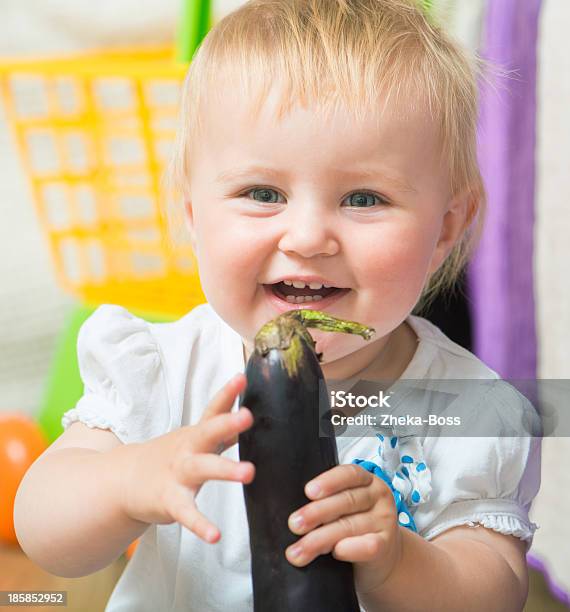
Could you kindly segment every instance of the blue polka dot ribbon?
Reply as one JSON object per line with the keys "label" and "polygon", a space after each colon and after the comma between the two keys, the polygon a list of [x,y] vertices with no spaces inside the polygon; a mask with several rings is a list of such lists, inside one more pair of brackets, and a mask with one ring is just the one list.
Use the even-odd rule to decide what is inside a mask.
{"label": "blue polka dot ribbon", "polygon": [[394,499],[398,515],[398,524],[417,533],[417,528],[413,518],[400,492],[396,490],[387,474],[383,471],[381,467],[370,461],[359,459],[355,459],[351,462],[358,465],[369,472],[382,479],[389,487],[392,492]]}
{"label": "blue polka dot ribbon", "polygon": [[409,506],[417,506],[429,500],[431,493],[431,472],[424,459],[423,446],[416,436],[404,437],[376,435],[380,443],[378,448],[379,462],[382,468],[389,478],[393,487],[402,494],[403,498]]}

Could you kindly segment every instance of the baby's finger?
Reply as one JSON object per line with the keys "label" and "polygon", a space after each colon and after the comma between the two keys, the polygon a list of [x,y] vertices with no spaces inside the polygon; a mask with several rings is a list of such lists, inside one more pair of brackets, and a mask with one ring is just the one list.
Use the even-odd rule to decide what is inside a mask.
{"label": "baby's finger", "polygon": [[293,533],[301,535],[308,532],[318,526],[332,522],[343,516],[369,510],[375,504],[376,500],[371,491],[371,487],[357,487],[359,488],[348,489],[318,501],[311,502],[298,510],[289,517],[289,527]]}
{"label": "baby's finger", "polygon": [[384,534],[377,533],[369,533],[363,535],[345,538],[339,541],[333,549],[332,554],[337,560],[353,562],[366,562],[376,558],[381,554],[383,549],[388,549]]}
{"label": "baby's finger", "polygon": [[196,434],[193,440],[193,452],[219,452],[222,450],[221,445],[225,445],[228,441],[233,441],[237,434],[248,429],[253,423],[253,416],[247,408],[243,407],[236,413],[216,415],[205,421],[199,423],[196,427]]}
{"label": "baby's finger", "polygon": [[338,520],[313,530],[299,540],[286,550],[286,556],[291,563],[297,566],[305,566],[319,555],[329,553],[341,539],[362,535],[366,533],[378,531],[378,526],[371,512],[365,512],[342,517]]}
{"label": "baby's finger", "polygon": [[170,512],[174,520],[187,528],[207,543],[214,543],[218,541],[220,537],[220,533],[217,527],[204,516],[196,507],[193,501],[184,500],[174,505]]}
{"label": "baby's finger", "polygon": [[184,462],[180,478],[180,482],[187,486],[192,486],[203,483],[208,480],[223,480],[249,483],[253,478],[255,471],[253,464],[249,462],[238,462],[212,454],[193,454]]}
{"label": "baby's finger", "polygon": [[370,485],[376,477],[356,464],[345,464],[343,465],[338,465],[321,474],[306,484],[305,489],[305,493],[309,499],[316,500],[337,493],[346,489]]}
{"label": "baby's finger", "polygon": [[245,374],[239,372],[220,389],[209,403],[202,416],[200,422],[207,420],[216,415],[222,414],[230,411],[234,403],[235,399],[245,388],[247,381]]}

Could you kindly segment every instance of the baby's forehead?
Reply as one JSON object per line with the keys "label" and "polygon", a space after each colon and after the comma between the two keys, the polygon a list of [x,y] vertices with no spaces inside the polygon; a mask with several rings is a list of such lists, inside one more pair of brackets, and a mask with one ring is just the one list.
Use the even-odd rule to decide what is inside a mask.
{"label": "baby's forehead", "polygon": [[376,99],[371,102],[348,102],[339,94],[307,98],[292,94],[284,86],[274,86],[269,91],[237,92],[233,95],[216,95],[207,97],[208,103],[203,105],[200,110],[202,124],[206,127],[238,126],[251,128],[285,126],[294,114],[300,122],[304,121],[313,126],[320,125],[325,129],[334,123],[335,127],[345,126],[349,130],[361,125],[370,128],[381,129],[389,124],[401,129],[413,127],[431,131],[438,128],[438,118],[431,112],[426,101],[417,96],[400,92],[396,96],[393,92],[379,93]]}
{"label": "baby's forehead", "polygon": [[208,107],[204,123],[204,131],[194,149],[192,157],[195,166],[204,177],[217,181],[229,173],[233,178],[233,182],[224,177],[225,183],[237,183],[236,172],[241,179],[259,173],[245,170],[271,167],[301,182],[328,180],[333,177],[343,180],[350,174],[354,176],[377,176],[380,168],[386,176],[392,175],[395,183],[402,176],[400,183],[410,183],[403,177],[422,176],[427,173],[438,174],[440,165],[440,151],[438,130],[428,114],[419,109],[395,107],[380,100],[377,107],[361,110],[338,105],[311,103],[293,100],[290,106],[282,107],[283,100],[275,95],[260,106],[250,98],[232,100],[220,98]]}

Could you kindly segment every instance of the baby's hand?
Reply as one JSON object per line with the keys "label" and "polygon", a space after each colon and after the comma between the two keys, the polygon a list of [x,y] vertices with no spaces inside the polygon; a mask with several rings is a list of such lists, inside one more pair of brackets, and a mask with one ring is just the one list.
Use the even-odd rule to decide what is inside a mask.
{"label": "baby's hand", "polygon": [[244,374],[238,374],[221,389],[207,407],[200,421],[194,426],[186,426],[143,443],[127,445],[131,452],[125,453],[122,508],[129,517],[147,523],[168,524],[177,521],[204,540],[211,543],[218,541],[221,532],[196,508],[195,498],[204,482],[208,480],[225,480],[250,483],[254,476],[254,465],[249,462],[237,462],[216,454],[236,443],[238,434],[248,429],[253,424],[253,417],[250,411],[243,407],[236,413],[230,413],[235,398],[245,388],[246,378]]}
{"label": "baby's hand", "polygon": [[289,516],[289,527],[293,533],[304,536],[286,550],[288,561],[297,566],[306,566],[318,555],[330,553],[337,559],[354,563],[355,583],[358,592],[364,593],[379,588],[390,574],[401,558],[402,543],[395,502],[391,491],[383,481],[357,465],[350,464],[337,466],[321,474],[305,485],[305,493],[312,501]]}

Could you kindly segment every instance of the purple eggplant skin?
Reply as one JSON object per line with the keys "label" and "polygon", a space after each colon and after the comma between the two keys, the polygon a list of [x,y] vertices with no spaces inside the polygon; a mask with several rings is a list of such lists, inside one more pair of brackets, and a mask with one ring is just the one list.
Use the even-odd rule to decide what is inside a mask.
{"label": "purple eggplant skin", "polygon": [[[243,487],[249,528],[254,604],[254,612],[359,612],[360,608],[354,586],[352,564],[337,560],[330,554],[317,556],[309,565],[300,568],[291,564],[285,556],[285,550],[300,538],[288,528],[288,516],[310,501],[304,494],[304,488],[309,480],[339,464],[333,429],[329,422],[328,436],[323,434],[323,422],[319,423],[319,404],[330,407],[326,385],[314,348],[302,336],[294,335],[288,348],[270,348],[263,354],[257,351],[252,354],[246,366],[247,387],[240,399],[240,404],[250,409],[254,417],[253,427],[239,435],[239,460],[252,462],[256,468],[255,479]],[[297,367],[291,369],[292,353]]]}

